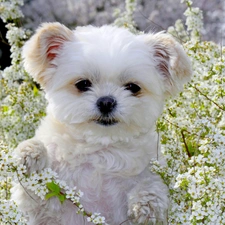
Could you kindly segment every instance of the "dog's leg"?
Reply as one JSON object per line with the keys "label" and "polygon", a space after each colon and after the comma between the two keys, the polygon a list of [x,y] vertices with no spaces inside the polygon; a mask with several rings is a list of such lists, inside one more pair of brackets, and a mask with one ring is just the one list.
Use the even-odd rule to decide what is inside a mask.
{"label": "dog's leg", "polygon": [[134,224],[153,225],[163,225],[167,224],[167,211],[169,203],[168,198],[168,189],[159,176],[155,174],[151,174],[147,178],[143,178],[131,191],[128,195],[128,216],[133,219]]}
{"label": "dog's leg", "polygon": [[[43,201],[31,191],[27,189],[20,183],[13,187],[12,192],[12,197],[19,207],[19,208],[27,217],[28,221],[28,225],[60,225],[58,215],[60,215],[60,211],[59,209],[55,215],[51,207],[55,207],[57,204],[50,199],[49,201]],[[21,142],[18,146],[14,151],[14,156],[19,163],[25,165],[27,170],[27,176],[34,172],[38,172],[45,168],[49,167],[47,150],[42,142],[37,139],[33,138],[25,141]]]}
{"label": "dog's leg", "polygon": [[27,172],[29,174],[30,174],[35,171],[39,171],[47,167],[48,163],[48,158],[47,151],[43,143],[38,140],[34,138],[21,142],[18,146],[14,151],[14,156],[19,162],[20,163],[26,166]]}

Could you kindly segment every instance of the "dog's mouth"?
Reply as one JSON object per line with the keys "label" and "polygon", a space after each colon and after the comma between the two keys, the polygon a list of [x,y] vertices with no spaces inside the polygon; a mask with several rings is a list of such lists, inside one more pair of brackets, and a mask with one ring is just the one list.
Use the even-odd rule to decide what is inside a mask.
{"label": "dog's mouth", "polygon": [[101,117],[99,118],[98,118],[94,120],[97,124],[105,126],[111,126],[117,124],[119,121],[112,117]]}

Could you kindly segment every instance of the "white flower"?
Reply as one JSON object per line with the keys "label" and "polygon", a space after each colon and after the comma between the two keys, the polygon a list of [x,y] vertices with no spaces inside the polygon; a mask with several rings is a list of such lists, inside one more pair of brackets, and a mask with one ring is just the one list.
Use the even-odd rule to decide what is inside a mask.
{"label": "white flower", "polygon": [[65,181],[57,179],[56,182],[61,188],[65,190],[69,190],[70,189],[68,185],[67,185]]}
{"label": "white flower", "polygon": [[20,164],[17,168],[17,171],[18,175],[22,175],[26,173],[27,172],[26,167],[26,166],[21,164],[21,166]]}
{"label": "white flower", "polygon": [[73,198],[73,197],[75,194],[74,190],[70,190],[72,189],[66,191],[66,198],[70,199]]}
{"label": "white flower", "polygon": [[77,193],[78,196],[81,197],[85,194],[83,192],[79,190]]}

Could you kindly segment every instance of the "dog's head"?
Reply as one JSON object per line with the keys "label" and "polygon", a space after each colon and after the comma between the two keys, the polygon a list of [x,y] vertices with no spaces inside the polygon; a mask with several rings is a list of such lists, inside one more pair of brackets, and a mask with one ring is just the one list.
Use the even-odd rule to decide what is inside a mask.
{"label": "dog's head", "polygon": [[190,63],[181,45],[176,42],[170,35],[164,33],[135,35],[124,29],[111,26],[104,26],[99,28],[90,26],[84,27],[78,27],[74,32],[59,23],[44,23],[37,31],[35,35],[25,44],[23,54],[25,65],[25,69],[33,76],[35,80],[41,84],[46,93],[46,97],[49,103],[48,108],[48,113],[63,124],[72,127],[79,127],[86,135],[97,135],[102,137],[107,136],[124,138],[131,135],[137,135],[152,128],[156,120],[162,111],[164,100],[166,96],[175,94],[181,90],[184,83],[190,79],[191,73],[191,68]]}

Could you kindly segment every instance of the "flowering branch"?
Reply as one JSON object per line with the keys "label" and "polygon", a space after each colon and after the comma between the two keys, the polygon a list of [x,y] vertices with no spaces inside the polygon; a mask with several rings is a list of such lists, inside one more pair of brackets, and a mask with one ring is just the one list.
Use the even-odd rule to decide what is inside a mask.
{"label": "flowering branch", "polygon": [[198,91],[196,92],[198,92],[202,95],[207,99],[217,106],[218,108],[224,111],[225,111],[225,107],[223,107],[221,106],[211,99],[205,94],[201,91],[195,86],[191,86],[196,90]]}
{"label": "flowering branch", "polygon": [[137,27],[133,17],[136,7],[137,3],[136,0],[125,0],[125,12],[122,13],[118,10],[116,11],[114,16],[118,18],[114,21],[115,26],[124,27],[128,29],[132,32],[134,33],[138,33],[138,32],[136,28]]}
{"label": "flowering branch", "polygon": [[25,189],[32,191],[43,200],[47,200],[56,196],[62,204],[67,200],[71,201],[78,209],[77,213],[79,213],[87,217],[87,221],[99,225],[105,224],[105,218],[99,215],[101,213],[91,213],[86,211],[83,206],[80,202],[80,199],[83,195],[83,193],[75,187],[71,188],[67,186],[65,181],[59,180],[57,174],[49,168],[47,168],[39,172],[40,173],[35,172],[28,176],[26,174],[26,168],[21,164],[17,169],[17,174],[21,176],[19,176],[20,181]]}
{"label": "flowering branch", "polygon": [[189,151],[188,146],[186,142],[185,135],[184,134],[184,130],[181,130],[181,133],[182,137],[185,147],[185,149],[189,158],[191,158],[191,155]]}

